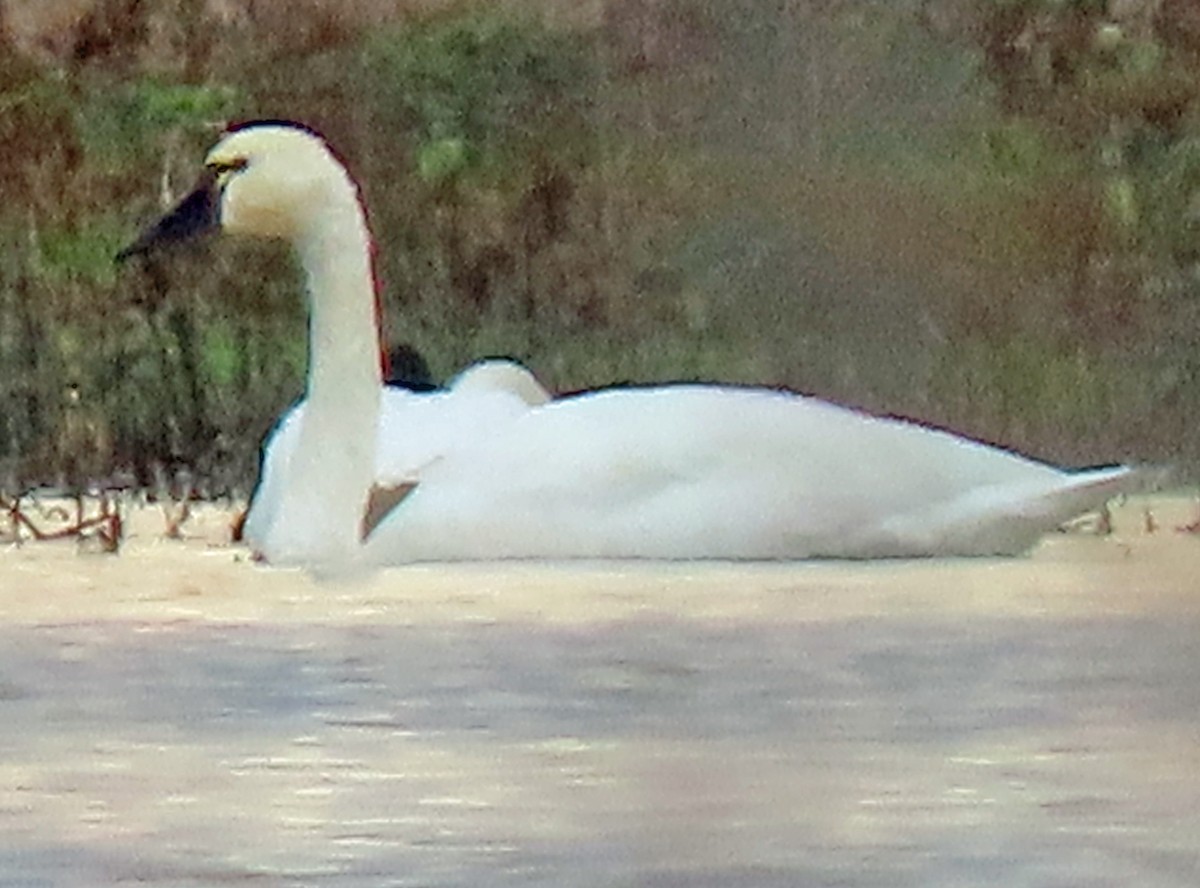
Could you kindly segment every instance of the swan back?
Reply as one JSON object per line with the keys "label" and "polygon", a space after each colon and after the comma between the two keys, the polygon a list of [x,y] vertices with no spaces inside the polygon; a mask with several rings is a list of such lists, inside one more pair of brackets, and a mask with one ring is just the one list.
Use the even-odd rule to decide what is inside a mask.
{"label": "swan back", "polygon": [[504,359],[489,359],[472,365],[462,372],[451,381],[448,387],[454,393],[464,395],[507,392],[521,399],[527,406],[536,407],[551,401],[551,395],[529,370],[515,361]]}

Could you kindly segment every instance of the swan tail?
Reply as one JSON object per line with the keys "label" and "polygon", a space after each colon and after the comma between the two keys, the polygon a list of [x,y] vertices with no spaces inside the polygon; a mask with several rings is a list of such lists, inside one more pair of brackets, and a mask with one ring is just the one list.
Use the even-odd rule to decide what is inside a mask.
{"label": "swan tail", "polygon": [[1150,490],[1162,482],[1162,470],[1120,466],[1082,471],[1067,475],[1051,488],[1033,492],[1014,492],[1014,496],[992,513],[991,519],[980,526],[981,554],[1020,554],[1029,550],[1047,533],[1058,529],[1071,520],[1087,513],[1101,509],[1111,500],[1117,497]]}
{"label": "swan tail", "polygon": [[910,550],[923,551],[930,555],[1008,556],[1022,554],[1032,549],[1045,534],[1057,530],[1070,520],[1100,508],[1115,497],[1151,490],[1163,481],[1165,473],[1159,469],[1122,466],[1087,470],[1058,476],[1048,485],[1046,481],[982,488],[963,498],[920,516],[909,515],[898,525],[908,528],[903,544]]}
{"label": "swan tail", "polygon": [[1165,479],[1165,471],[1147,467],[1121,467],[1087,470],[1068,475],[1065,483],[1033,499],[1029,504],[1029,515],[1036,517],[1043,517],[1057,527],[1085,513],[1099,509],[1115,497],[1149,491],[1159,486]]}

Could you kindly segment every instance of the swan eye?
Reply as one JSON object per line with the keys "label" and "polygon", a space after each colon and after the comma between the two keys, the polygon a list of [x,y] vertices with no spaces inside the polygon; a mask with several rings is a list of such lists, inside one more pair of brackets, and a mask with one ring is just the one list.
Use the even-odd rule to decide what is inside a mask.
{"label": "swan eye", "polygon": [[247,158],[236,158],[228,161],[215,161],[208,164],[208,168],[220,178],[245,169],[248,164]]}

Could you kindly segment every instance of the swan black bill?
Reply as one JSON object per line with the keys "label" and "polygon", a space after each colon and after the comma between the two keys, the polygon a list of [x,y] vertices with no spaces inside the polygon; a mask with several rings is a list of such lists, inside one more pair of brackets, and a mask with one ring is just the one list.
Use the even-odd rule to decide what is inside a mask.
{"label": "swan black bill", "polygon": [[142,232],[134,242],[116,254],[114,262],[122,263],[136,256],[149,254],[159,249],[197,238],[219,227],[219,204],[220,192],[215,173],[205,171],[193,191],[184,198],[169,212]]}

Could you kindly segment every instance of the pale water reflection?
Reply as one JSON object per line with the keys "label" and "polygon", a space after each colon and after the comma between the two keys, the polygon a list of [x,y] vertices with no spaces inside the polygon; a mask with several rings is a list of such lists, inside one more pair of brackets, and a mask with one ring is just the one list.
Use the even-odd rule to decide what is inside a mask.
{"label": "pale water reflection", "polygon": [[1200,541],[1164,532],[1148,538],[1131,529],[1116,539],[1060,538],[1026,561],[897,563],[888,565],[632,565],[427,567],[395,571],[356,586],[335,589],[237,561],[230,550],[156,543],[148,534],[117,559],[27,548],[0,556],[0,885],[525,886],[1195,886],[1200,873]]}

